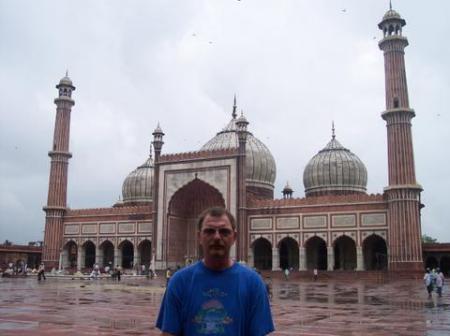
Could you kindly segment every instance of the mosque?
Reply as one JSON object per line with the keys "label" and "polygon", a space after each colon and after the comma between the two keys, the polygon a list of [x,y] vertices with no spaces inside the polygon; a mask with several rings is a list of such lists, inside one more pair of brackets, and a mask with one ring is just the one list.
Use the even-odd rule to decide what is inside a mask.
{"label": "mosque", "polygon": [[164,133],[159,124],[153,132],[152,147],[148,158],[125,178],[122,189],[123,199],[109,208],[73,209],[67,207],[67,182],[69,158],[69,135],[71,110],[75,102],[71,96],[75,88],[67,74],[57,85],[56,116],[53,145],[49,155],[51,159],[48,198],[45,213],[45,229],[43,260],[47,267],[70,267],[80,269],[92,267],[95,262],[102,266],[109,264],[130,268],[141,264],[152,265],[157,269],[180,266],[189,261],[201,258],[203,252],[198,248],[196,218],[205,209],[212,206],[225,206],[237,218],[238,238],[231,253],[234,258],[260,270],[278,270],[292,267],[299,270],[381,270],[414,272],[423,270],[420,215],[422,187],[416,182],[411,126],[415,112],[409,105],[404,57],[404,50],[409,41],[401,32],[406,23],[396,10],[389,8],[378,25],[383,35],[378,44],[384,55],[386,108],[380,115],[387,124],[388,184],[380,194],[366,194],[367,169],[357,155],[340,143],[333,132],[330,140],[309,162],[303,172],[305,198],[293,198],[289,185],[283,188],[283,199],[274,199],[274,186],[276,175],[276,163],[269,149],[253,134],[245,116],[237,114],[236,99],[228,125],[196,151],[170,154],[163,152]]}

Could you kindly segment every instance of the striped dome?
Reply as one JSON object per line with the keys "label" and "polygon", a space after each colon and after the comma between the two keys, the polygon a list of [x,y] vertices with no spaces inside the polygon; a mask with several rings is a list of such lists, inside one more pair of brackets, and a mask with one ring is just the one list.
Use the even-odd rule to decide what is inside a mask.
{"label": "striped dome", "polygon": [[130,203],[134,203],[147,202],[152,201],[152,188],[154,179],[153,166],[153,160],[151,155],[143,164],[134,170],[128,175],[124,181],[122,188],[123,201],[125,204]]}
{"label": "striped dome", "polygon": [[367,171],[362,161],[354,154],[349,150],[343,147],[335,138],[333,133],[332,140],[309,161],[304,171],[303,178],[306,196],[313,196],[333,194],[365,193],[367,184]]}

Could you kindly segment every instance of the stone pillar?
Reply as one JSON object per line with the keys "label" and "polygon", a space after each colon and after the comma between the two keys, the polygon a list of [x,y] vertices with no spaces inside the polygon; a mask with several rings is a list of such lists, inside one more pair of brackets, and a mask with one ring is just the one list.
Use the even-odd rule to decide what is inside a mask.
{"label": "stone pillar", "polygon": [[114,249],[114,263],[113,267],[120,266],[122,266],[122,252],[120,248],[116,247]]}
{"label": "stone pillar", "polygon": [[247,263],[249,267],[253,268],[254,266],[254,262],[253,249],[250,248],[248,251],[248,261]]}
{"label": "stone pillar", "polygon": [[307,270],[306,257],[306,250],[304,247],[300,247],[299,250],[299,270],[301,271],[305,271]]}
{"label": "stone pillar", "polygon": [[69,263],[68,257],[69,255],[68,251],[65,247],[65,249],[63,249],[62,254],[62,268],[64,269],[70,266]]}
{"label": "stone pillar", "polygon": [[140,270],[140,258],[139,249],[135,246],[134,245],[133,252],[134,252],[133,257],[133,263],[134,269],[136,269],[136,265],[138,265],[139,266],[139,270]]}
{"label": "stone pillar", "polygon": [[278,271],[282,269],[280,269],[279,256],[279,252],[277,247],[273,248],[272,249],[272,271]]}
{"label": "stone pillar", "polygon": [[81,271],[81,269],[85,267],[84,263],[85,259],[84,253],[84,249],[81,244],[80,246],[79,244],[77,252],[77,271]]}
{"label": "stone pillar", "polygon": [[364,261],[363,256],[362,247],[358,246],[357,248],[356,246],[356,257],[357,261],[356,270],[359,271],[363,271],[364,269]]}
{"label": "stone pillar", "polygon": [[100,248],[98,244],[96,246],[96,264],[100,267],[106,266],[104,265],[103,264],[103,249]]}
{"label": "stone pillar", "polygon": [[327,269],[328,271],[332,271],[334,270],[335,258],[334,254],[334,250],[333,246],[327,246]]}

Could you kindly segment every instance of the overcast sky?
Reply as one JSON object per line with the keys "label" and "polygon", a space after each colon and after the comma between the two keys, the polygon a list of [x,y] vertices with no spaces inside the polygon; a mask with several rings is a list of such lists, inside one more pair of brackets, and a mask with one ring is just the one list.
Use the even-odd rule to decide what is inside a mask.
{"label": "overcast sky", "polygon": [[[288,180],[297,197],[304,197],[303,172],[306,163],[331,139],[331,121],[335,121],[337,139],[364,162],[368,171],[368,193],[381,193],[387,184],[386,126],[380,115],[385,108],[383,56],[377,45],[382,36],[377,26],[388,7],[388,0],[240,0],[90,1],[0,1],[0,242],[8,239],[18,244],[43,239],[45,217],[42,209],[47,199],[50,160],[46,153],[51,149],[55,116],[56,85],[67,70],[76,88],[73,97],[76,103],[72,111],[68,197],[70,208],[109,207],[120,198],[123,179],[134,169],[146,160],[153,131],[159,121],[165,133],[163,152],[168,153],[197,150],[230,121],[233,95],[237,93],[238,105],[250,122],[249,130],[267,145],[277,162],[276,196],[280,197],[282,188]],[[405,55],[411,107],[416,111],[413,128],[417,180],[424,187],[423,200],[422,231],[442,241],[450,241],[449,218],[450,69],[449,22],[450,0],[394,0],[393,5],[407,22],[404,32],[410,43]]]}

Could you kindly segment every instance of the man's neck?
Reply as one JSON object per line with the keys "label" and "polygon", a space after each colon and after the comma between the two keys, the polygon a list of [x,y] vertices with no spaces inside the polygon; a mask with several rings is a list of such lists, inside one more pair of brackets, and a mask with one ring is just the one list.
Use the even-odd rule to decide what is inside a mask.
{"label": "man's neck", "polygon": [[227,257],[228,258],[222,258],[218,259],[214,258],[204,258],[202,261],[205,266],[211,270],[220,271],[224,270],[233,266],[234,262],[231,258]]}

